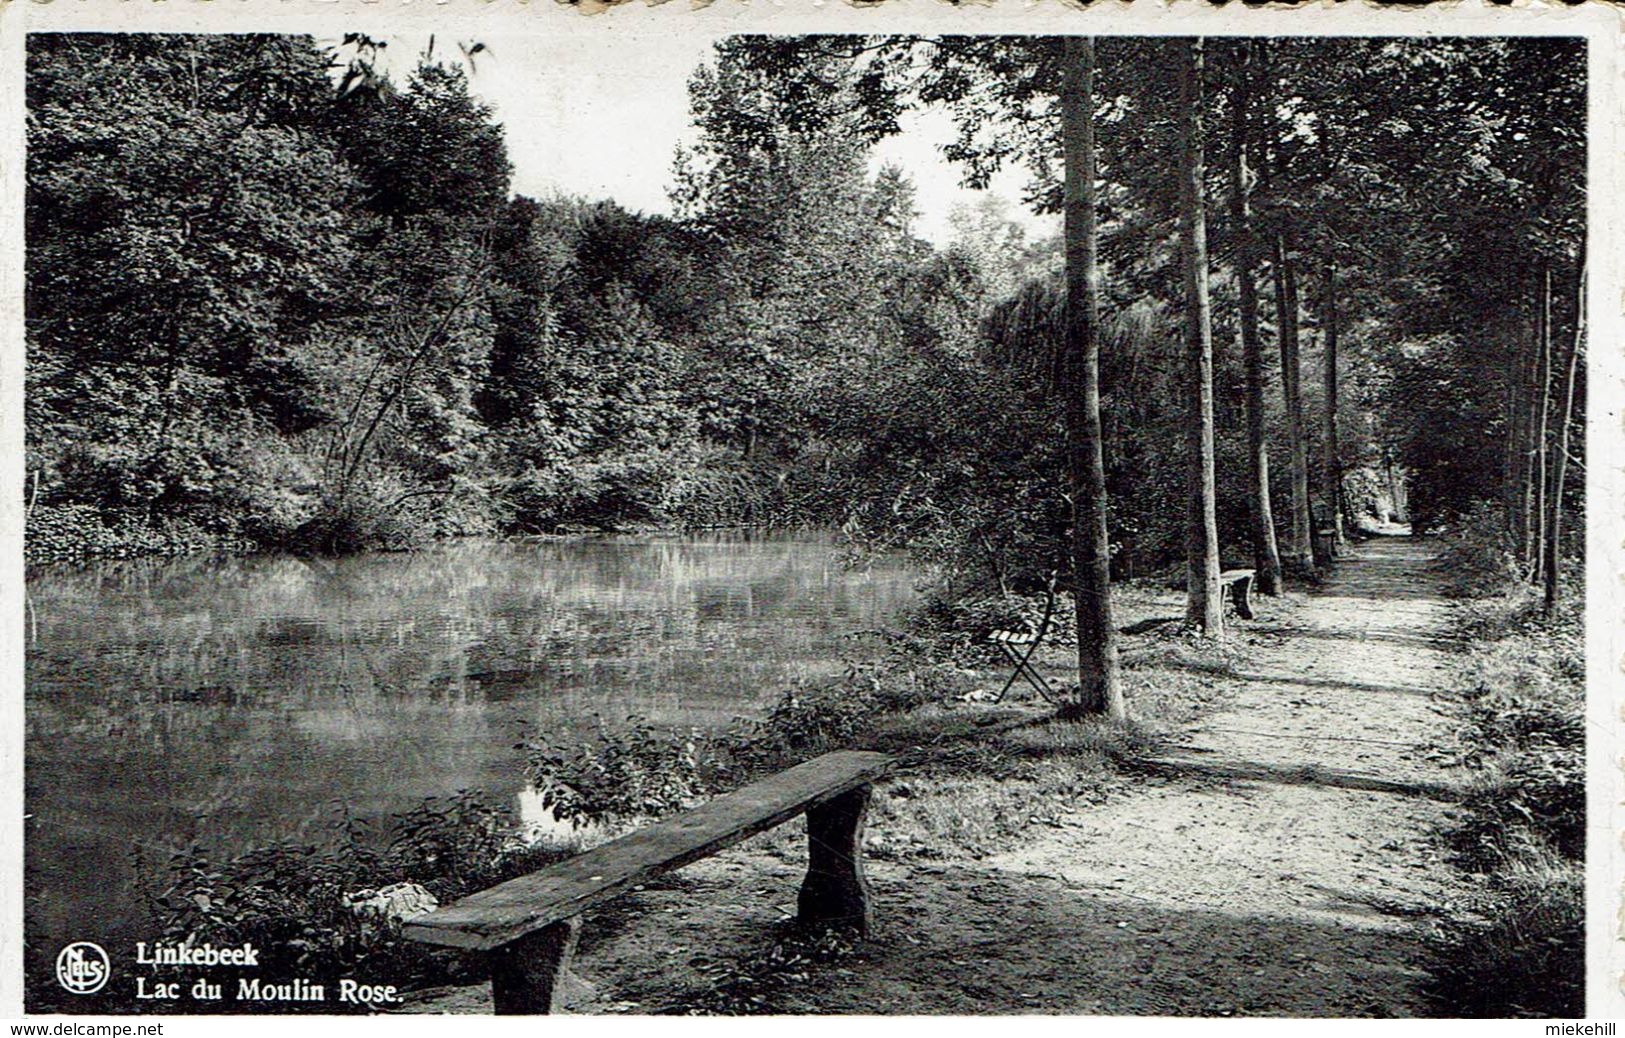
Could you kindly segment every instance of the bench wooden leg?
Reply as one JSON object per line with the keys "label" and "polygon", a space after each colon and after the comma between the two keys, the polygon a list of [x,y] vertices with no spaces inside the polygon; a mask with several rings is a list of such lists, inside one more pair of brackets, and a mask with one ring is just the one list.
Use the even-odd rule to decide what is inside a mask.
{"label": "bench wooden leg", "polygon": [[1238,579],[1234,584],[1233,595],[1238,615],[1244,619],[1254,619],[1255,615],[1250,603],[1250,592],[1253,582],[1252,575]]}
{"label": "bench wooden leg", "polygon": [[562,1006],[562,998],[569,983],[568,965],[578,939],[581,919],[575,917],[540,929],[489,953],[494,1009],[497,1015],[530,1015],[547,1014]]}
{"label": "bench wooden leg", "polygon": [[809,843],[809,869],[798,898],[799,919],[806,923],[851,926],[866,934],[871,924],[870,893],[862,864],[862,841],[866,814],[872,787],[866,784],[808,809],[806,817]]}

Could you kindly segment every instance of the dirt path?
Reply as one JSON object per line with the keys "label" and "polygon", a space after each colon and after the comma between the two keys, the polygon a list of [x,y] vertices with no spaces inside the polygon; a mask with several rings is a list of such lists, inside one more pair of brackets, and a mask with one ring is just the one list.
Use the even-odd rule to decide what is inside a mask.
{"label": "dirt path", "polygon": [[[1268,599],[1243,635],[1254,640],[1245,688],[1161,757],[1121,796],[1032,830],[1021,849],[959,866],[873,862],[879,931],[856,956],[775,989],[765,1010],[793,1013],[951,1013],[1030,1012],[1115,1014],[1381,1016],[1423,1014],[1418,924],[1453,881],[1431,836],[1450,812],[1450,774],[1429,748],[1448,744],[1451,723],[1433,697],[1448,661],[1438,637],[1446,614],[1426,567],[1432,548],[1401,537],[1368,542],[1285,626],[1270,623]],[[579,963],[600,993],[583,1011],[658,1011],[676,992],[716,986],[719,966],[764,945],[792,902],[801,867],[790,857],[745,848],[690,869],[587,928]]]}

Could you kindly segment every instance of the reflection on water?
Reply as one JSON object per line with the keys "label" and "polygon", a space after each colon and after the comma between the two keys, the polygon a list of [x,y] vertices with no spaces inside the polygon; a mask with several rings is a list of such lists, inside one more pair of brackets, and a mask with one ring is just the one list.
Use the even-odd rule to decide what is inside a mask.
{"label": "reflection on water", "polygon": [[846,572],[832,543],[811,536],[725,536],[454,544],[427,553],[316,560],[285,557],[116,563],[37,575],[28,584],[26,811],[30,942],[47,946],[119,930],[131,922],[128,857],[135,843],[162,848],[193,840],[223,850],[317,824],[341,798],[361,814],[387,812],[463,788],[519,790],[514,744],[522,723],[549,730],[641,715],[657,722],[712,725],[761,710],[790,679],[838,671],[847,633],[883,620],[912,595],[912,574],[899,563]]}

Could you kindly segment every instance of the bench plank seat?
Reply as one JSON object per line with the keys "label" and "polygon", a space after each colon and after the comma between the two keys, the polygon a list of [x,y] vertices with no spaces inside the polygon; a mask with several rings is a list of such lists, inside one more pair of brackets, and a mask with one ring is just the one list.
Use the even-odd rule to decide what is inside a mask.
{"label": "bench plank seat", "polygon": [[876,752],[842,751],[823,756],[771,776],[557,864],[500,884],[404,923],[404,935],[417,941],[488,952],[579,914],[591,906],[657,876],[710,855],[870,783],[891,766],[892,758]]}

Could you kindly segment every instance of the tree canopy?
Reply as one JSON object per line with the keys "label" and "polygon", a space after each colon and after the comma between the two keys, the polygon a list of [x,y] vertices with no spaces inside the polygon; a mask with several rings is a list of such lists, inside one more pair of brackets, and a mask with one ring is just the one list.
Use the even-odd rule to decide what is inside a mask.
{"label": "tree canopy", "polygon": [[[922,240],[909,177],[870,158],[912,109],[945,108],[957,131],[943,156],[972,187],[1011,164],[1030,173],[1021,206],[1060,212],[1068,171],[1064,112],[1076,41],[1026,37],[738,37],[722,41],[688,84],[696,137],[672,167],[672,216],[632,213],[608,200],[514,197],[503,132],[459,65],[425,59],[401,84],[300,36],[32,35],[28,48],[28,462],[37,508],[78,509],[104,523],[178,523],[267,545],[326,550],[408,545],[432,536],[645,524],[803,522],[837,525],[869,548],[912,547],[962,589],[1030,589],[1071,572],[1079,421],[1067,408],[1083,383],[1069,361],[1064,242],[1028,240],[995,198],[955,214],[947,244]],[[1185,554],[1190,376],[1179,347],[1195,269],[1209,284],[1216,550],[1222,565],[1256,558],[1262,501],[1291,562],[1295,535],[1325,515],[1406,514],[1426,527],[1498,506],[1517,553],[1536,570],[1552,501],[1574,507],[1577,493],[1547,462],[1585,409],[1576,299],[1583,239],[1584,49],[1566,38],[1210,40],[1191,91],[1175,92],[1182,40],[1101,38],[1091,49],[1093,285],[1106,552],[1113,580],[1172,569]],[[1180,190],[1190,119],[1199,118],[1207,158]],[[1208,254],[1193,267],[1180,245],[1199,226]]]}

